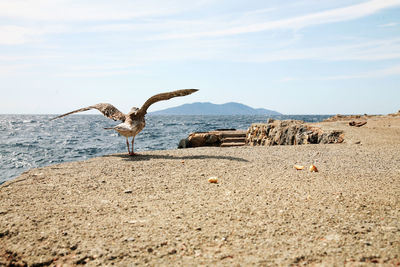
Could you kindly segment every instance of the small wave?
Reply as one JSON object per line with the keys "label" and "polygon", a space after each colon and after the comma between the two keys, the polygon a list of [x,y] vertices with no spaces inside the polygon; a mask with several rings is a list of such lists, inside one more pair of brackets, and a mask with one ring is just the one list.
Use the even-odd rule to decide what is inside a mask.
{"label": "small wave", "polygon": [[90,148],[86,148],[78,149],[72,152],[75,152],[79,154],[80,155],[94,155],[98,154],[101,150],[100,148],[92,147],[88,147]]}
{"label": "small wave", "polygon": [[68,145],[74,145],[78,144],[79,140],[77,139],[67,139],[69,140],[65,140],[63,143],[63,144]]}
{"label": "small wave", "polygon": [[17,148],[31,148],[38,147],[36,146],[40,143],[36,141],[29,141],[27,142],[18,142],[13,145],[14,146]]}
{"label": "small wave", "polygon": [[22,121],[25,125],[25,123],[37,123],[37,121],[35,120],[24,120]]}

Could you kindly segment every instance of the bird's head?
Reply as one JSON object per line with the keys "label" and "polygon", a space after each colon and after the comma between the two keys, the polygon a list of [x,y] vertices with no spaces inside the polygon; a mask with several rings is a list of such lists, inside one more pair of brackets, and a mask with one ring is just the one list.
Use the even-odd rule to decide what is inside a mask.
{"label": "bird's head", "polygon": [[132,114],[136,114],[136,112],[140,109],[136,107],[132,107],[129,112],[128,114],[131,115]]}

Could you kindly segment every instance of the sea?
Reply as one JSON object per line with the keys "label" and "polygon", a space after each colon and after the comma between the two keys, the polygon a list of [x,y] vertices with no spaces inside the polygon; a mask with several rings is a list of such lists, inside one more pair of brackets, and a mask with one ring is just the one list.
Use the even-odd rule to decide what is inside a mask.
{"label": "sea", "polygon": [[[119,124],[101,115],[71,115],[58,120],[50,121],[55,115],[0,115],[0,184],[19,176],[23,172],[30,169],[59,163],[84,160],[109,154],[127,152],[125,138],[112,130],[104,130],[104,128]],[[165,150],[176,149],[180,140],[187,137],[191,132],[201,132],[219,129],[247,129],[252,123],[265,122],[270,118],[277,119],[291,119],[302,120],[306,122],[320,122],[332,115],[233,115],[209,116],[201,115],[197,116],[189,115],[146,115],[146,126],[143,130],[135,139],[135,152],[154,150]]]}

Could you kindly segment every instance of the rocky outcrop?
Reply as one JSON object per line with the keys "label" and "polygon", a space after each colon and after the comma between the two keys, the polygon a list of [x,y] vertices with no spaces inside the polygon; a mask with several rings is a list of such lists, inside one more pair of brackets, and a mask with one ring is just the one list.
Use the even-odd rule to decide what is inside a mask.
{"label": "rocky outcrop", "polygon": [[274,121],[270,119],[268,123],[260,123],[252,124],[247,131],[243,130],[223,129],[207,132],[199,132],[191,133],[188,138],[182,139],[179,143],[178,148],[184,148],[210,146],[222,147],[247,145],[254,146],[290,145],[313,144],[319,144],[342,143],[344,140],[344,136],[342,131],[333,130],[324,132],[322,129],[306,125],[303,121],[295,120]]}
{"label": "rocky outcrop", "polygon": [[197,132],[195,133],[191,133],[186,139],[182,139],[179,143],[178,148],[201,147],[202,146],[219,146],[221,142],[217,135],[214,134],[209,132]]}
{"label": "rocky outcrop", "polygon": [[245,145],[246,132],[245,130],[225,129],[218,129],[218,130],[207,132],[199,132],[191,133],[188,138],[182,139],[179,143],[178,148],[187,148],[193,147],[212,146],[222,147],[235,146],[241,146]]}
{"label": "rocky outcrop", "polygon": [[246,144],[252,146],[290,145],[313,144],[318,144],[341,143],[344,141],[344,136],[342,131],[334,131],[324,132],[319,128],[306,125],[303,121],[295,120],[289,120],[277,121],[271,120],[265,124],[259,123],[253,124],[248,128],[246,139]]}
{"label": "rocky outcrop", "polygon": [[387,114],[389,115],[387,116],[395,117],[400,116],[400,110],[396,113]]}
{"label": "rocky outcrop", "polygon": [[360,127],[368,123],[366,122],[368,121],[350,121],[349,124],[349,126]]}
{"label": "rocky outcrop", "polygon": [[345,115],[337,114],[322,121],[325,122],[331,122],[340,121],[357,120],[365,120],[369,118],[375,117],[378,115],[366,115],[368,114],[360,115]]}

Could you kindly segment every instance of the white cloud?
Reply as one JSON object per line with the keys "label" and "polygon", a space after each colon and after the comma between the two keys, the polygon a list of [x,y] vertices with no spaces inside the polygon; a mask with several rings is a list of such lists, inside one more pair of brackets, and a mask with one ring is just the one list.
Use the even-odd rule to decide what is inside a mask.
{"label": "white cloud", "polygon": [[[182,5],[169,11],[165,8],[169,4],[154,5],[159,2],[153,0],[147,4],[141,4],[135,9],[129,9],[131,3],[139,3],[135,1],[121,1],[122,5],[114,5],[109,2],[101,1],[95,6],[77,1],[56,0],[20,1],[6,0],[0,2],[0,16],[36,20],[44,20],[37,23],[28,23],[26,27],[13,25],[0,26],[0,45],[17,45],[34,42],[47,41],[47,34],[66,33],[59,39],[67,40],[68,44],[53,42],[44,42],[41,56],[37,58],[28,52],[8,57],[0,53],[0,59],[8,58],[11,64],[13,58],[19,58],[19,62],[28,66],[38,66],[60,76],[88,76],[125,74],[137,71],[137,67],[153,64],[155,62],[198,60],[234,61],[239,62],[271,62],[295,60],[353,61],[371,61],[400,59],[400,39],[382,40],[363,40],[356,42],[349,40],[339,45],[332,43],[305,46],[298,37],[299,32],[291,31],[284,37],[271,37],[265,44],[235,35],[243,33],[283,29],[296,29],[319,24],[349,20],[369,15],[392,6],[400,5],[400,0],[370,1],[345,7],[332,9],[268,22],[261,22],[274,8],[245,12],[236,19],[230,14],[202,18],[174,17],[166,19],[158,16],[189,9],[205,3],[206,1],[191,5],[181,0],[174,0],[172,5]],[[110,33],[114,34],[109,43],[92,42],[85,36],[89,42],[83,42],[72,34],[102,32],[94,37],[107,39]],[[118,17],[122,19],[143,16],[142,20],[112,21]],[[66,7],[65,14],[59,14],[57,10],[58,5],[62,9]],[[74,20],[96,20],[99,19],[104,21],[76,22]],[[282,80],[288,82],[295,78],[289,77]],[[59,19],[72,20],[65,23]],[[93,15],[90,11],[90,6],[94,8]],[[86,18],[81,18],[84,13],[88,13]],[[2,7],[10,8],[6,13]],[[98,68],[98,62],[102,62],[102,67]],[[36,72],[35,67],[31,67],[31,71]],[[49,60],[42,60],[47,56]],[[153,4],[155,9],[150,10]],[[79,69],[75,66],[84,66]],[[28,7],[27,11],[22,7]],[[164,38],[162,42],[157,41]],[[106,12],[108,7],[110,12]]]}
{"label": "white cloud", "polygon": [[[189,11],[199,9],[213,0],[189,1],[179,0],[165,1],[151,0],[147,1],[131,0],[119,0],[116,4],[110,1],[100,0],[95,3],[91,2],[68,0],[1,0],[0,5],[0,18],[6,18],[13,22],[19,19],[19,25],[0,26],[0,44],[22,44],[37,41],[48,34],[61,33],[100,32],[130,32],[142,40],[162,40],[211,38],[269,31],[280,29],[287,29],[294,30],[315,25],[352,20],[373,14],[383,9],[400,5],[400,0],[373,0],[349,6],[276,20],[264,21],[268,16],[264,15],[274,11],[279,12],[276,7],[245,12],[236,16],[224,14],[223,15],[192,18],[172,17],[171,15],[183,15]],[[26,23],[28,19],[38,22],[36,24]]]}
{"label": "white cloud", "polygon": [[400,65],[395,65],[384,69],[380,69],[373,71],[350,75],[341,75],[326,77],[321,77],[320,80],[339,80],[358,79],[362,79],[381,78],[391,76],[399,76],[400,74]]}
{"label": "white cloud", "polygon": [[117,32],[121,31],[142,33],[149,34],[156,32],[173,30],[178,26],[184,25],[188,27],[202,21],[188,21],[168,20],[168,24],[163,16],[171,16],[180,13],[184,14],[192,9],[198,8],[211,0],[202,0],[189,2],[181,0],[164,1],[152,0],[145,1],[133,0],[122,0],[114,1],[98,0],[95,4],[91,1],[59,0],[0,0],[0,16],[8,25],[3,24],[0,28],[0,45],[15,45],[35,42],[50,34],[75,34],[85,32]]}
{"label": "white cloud", "polygon": [[373,14],[383,9],[400,5],[400,0],[387,0],[383,1],[379,0],[373,0],[366,2],[346,7],[333,9],[331,10],[313,13],[306,15],[266,22],[233,27],[224,29],[200,32],[178,33],[169,33],[158,36],[159,39],[173,39],[192,38],[213,37],[217,37],[259,32],[280,29],[299,29],[315,25],[352,20]]}
{"label": "white cloud", "polygon": [[66,27],[59,25],[47,25],[40,27],[21,26],[13,25],[0,25],[0,45],[18,45],[22,44],[35,42],[40,41],[41,38],[47,34],[50,34],[64,32],[66,31]]}
{"label": "white cloud", "polygon": [[149,0],[144,1],[138,0],[120,0],[112,1],[104,0],[90,1],[68,0],[2,0],[0,3],[0,17],[15,19],[24,19],[40,21],[90,21],[113,20],[123,20],[141,17],[158,16],[166,15],[181,12],[203,5],[207,0],[192,1],[176,0],[165,1]]}
{"label": "white cloud", "polygon": [[280,82],[290,82],[296,80],[294,77],[285,77],[281,79]]}
{"label": "white cloud", "polygon": [[[167,16],[184,14],[188,11],[198,9],[205,6],[213,0],[190,1],[178,0],[167,1],[150,0],[146,1],[132,0],[121,0],[114,2],[100,0],[95,3],[91,2],[68,0],[38,0],[34,1],[28,0],[1,0],[0,5],[0,17],[15,20],[32,20],[40,22],[51,21],[61,24],[67,22],[74,22],[79,24],[58,27],[58,32],[106,31],[141,31],[150,30],[146,38],[155,40],[195,38],[217,37],[284,29],[298,29],[315,25],[352,20],[372,14],[386,8],[400,5],[400,0],[373,0],[349,6],[271,21],[265,21],[265,14],[275,11],[279,13],[276,7],[249,11],[237,16],[229,16],[225,14],[215,17],[200,17],[196,19],[178,19],[164,18]],[[33,32],[37,35],[43,34],[40,25],[36,27],[24,27],[25,32],[17,31],[16,36],[10,39],[10,43],[22,43],[30,40],[29,35]],[[89,25],[82,25],[77,22],[88,22],[90,21],[103,22],[103,24]],[[129,21],[138,18],[145,19],[142,20]],[[48,31],[44,33],[53,33]]]}
{"label": "white cloud", "polygon": [[39,34],[40,33],[36,30],[30,28],[17,26],[13,25],[8,25],[6,26],[0,26],[0,44],[5,45],[16,45],[25,43],[33,41],[32,40],[32,36]]}
{"label": "white cloud", "polygon": [[69,71],[65,72],[55,73],[54,77],[72,77],[76,78],[81,77],[99,77],[114,76],[132,74],[137,74],[137,72],[132,70],[110,70],[108,71],[89,71],[84,72],[78,71]]}
{"label": "white cloud", "polygon": [[319,46],[315,47],[311,46],[306,48],[295,48],[291,47],[286,49],[279,49],[261,54],[251,54],[241,58],[238,58],[237,61],[242,62],[269,62],[293,60],[311,60],[338,61],[373,61],[395,59],[400,59],[400,38],[393,38],[395,39],[383,40],[379,40],[361,41],[357,43],[353,43],[342,45]]}
{"label": "white cloud", "polygon": [[394,27],[398,25],[399,25],[399,23],[393,22],[391,23],[389,23],[385,24],[379,26],[381,27]]}
{"label": "white cloud", "polygon": [[0,75],[4,75],[8,76],[11,75],[15,75],[19,73],[21,73],[21,71],[24,71],[31,68],[33,66],[30,64],[26,64],[28,63],[20,64],[12,63],[10,64],[0,64]]}
{"label": "white cloud", "polygon": [[339,75],[319,77],[308,77],[304,78],[304,77],[300,78],[292,77],[285,77],[280,80],[280,82],[304,81],[326,81],[339,80],[362,79],[372,79],[383,78],[393,76],[399,76],[400,78],[400,65],[394,65],[383,69],[379,69],[372,71],[364,72],[353,74]]}

